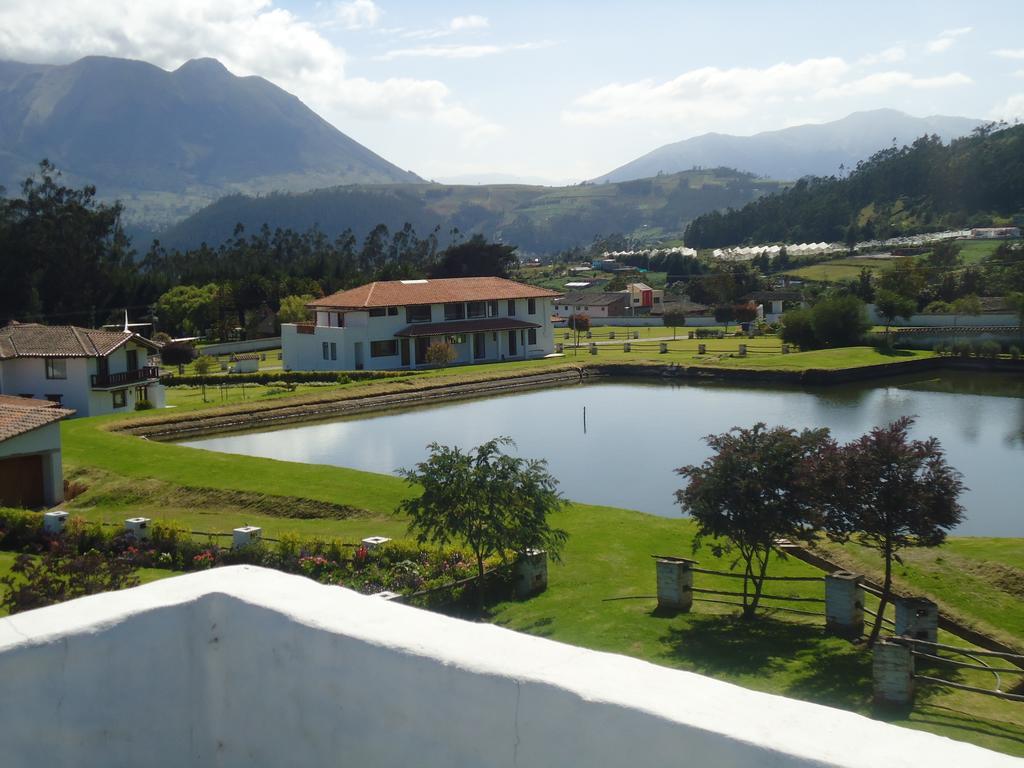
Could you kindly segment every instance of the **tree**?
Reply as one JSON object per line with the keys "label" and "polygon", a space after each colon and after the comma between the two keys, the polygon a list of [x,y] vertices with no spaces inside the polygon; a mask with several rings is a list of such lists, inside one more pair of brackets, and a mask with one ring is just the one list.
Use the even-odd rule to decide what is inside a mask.
{"label": "tree", "polygon": [[847,295],[825,299],[817,303],[811,310],[815,338],[818,346],[833,347],[852,346],[861,343],[864,333],[871,327],[867,319],[864,303],[854,296]]}
{"label": "tree", "polygon": [[735,311],[733,305],[719,305],[714,308],[714,318],[716,322],[724,323],[726,332],[728,332],[729,324],[735,319]]}
{"label": "tree", "polygon": [[185,335],[201,335],[213,325],[216,315],[216,305],[218,286],[213,283],[201,286],[178,285],[162,294],[156,302],[154,308],[160,319],[163,327]]}
{"label": "tree", "polygon": [[814,349],[818,345],[814,330],[812,310],[805,308],[796,308],[785,312],[781,319],[782,328],[781,333],[781,338],[783,342],[796,345],[802,350]]}
{"label": "tree", "polygon": [[673,330],[673,340],[675,340],[678,327],[685,327],[687,320],[687,314],[682,309],[669,309],[664,312],[662,319],[665,327],[671,327]]}
{"label": "tree", "polygon": [[978,296],[971,294],[959,298],[952,303],[952,308],[955,314],[972,315],[978,315],[982,313],[982,306]]}
{"label": "tree", "polygon": [[675,492],[677,503],[695,519],[698,527],[695,549],[707,536],[717,541],[712,548],[716,556],[736,550],[743,565],[743,617],[752,619],[760,600],[775,541],[779,538],[810,541],[822,527],[823,520],[817,502],[815,465],[817,455],[831,443],[827,429],[796,431],[782,427],[767,428],[762,422],[749,429],[735,427],[727,433],[707,436],[705,440],[715,453],[701,465],[689,465],[675,470],[689,481],[686,487]]}
{"label": "tree", "polygon": [[278,319],[280,323],[301,323],[309,320],[312,315],[307,305],[315,299],[312,295],[292,295],[281,298],[278,314]]}
{"label": "tree", "polygon": [[947,240],[935,244],[927,258],[929,266],[935,269],[942,270],[954,269],[960,262],[960,253],[961,247],[957,242]]}
{"label": "tree", "polygon": [[427,349],[425,355],[425,361],[429,364],[444,368],[457,359],[457,352],[453,345],[445,341],[438,341],[431,344]]}
{"label": "tree", "polygon": [[752,301],[740,304],[733,305],[733,316],[736,321],[742,323],[748,323],[757,319],[758,316],[757,305]]}
{"label": "tree", "polygon": [[579,343],[579,335],[582,331],[584,333],[590,330],[591,325],[589,316],[583,313],[575,313],[568,318],[568,327],[574,331],[575,342],[574,349],[574,355],[578,349]]}
{"label": "tree", "polygon": [[879,634],[885,607],[891,599],[893,561],[902,562],[899,552],[906,547],[939,545],[945,540],[946,532],[961,521],[964,512],[957,499],[964,488],[960,473],[948,465],[938,440],[934,437],[923,441],[911,440],[907,436],[914,419],[903,417],[885,427],[878,427],[860,438],[841,447],[827,446],[822,453],[822,470],[819,475],[824,486],[822,496],[830,536],[839,541],[850,540],[878,551],[884,562],[885,574],[877,617],[869,639],[869,646],[873,645]]}
{"label": "tree", "polygon": [[160,351],[161,360],[164,365],[185,365],[191,362],[196,358],[197,354],[195,347],[191,343],[185,342],[172,342],[165,343]]}
{"label": "tree", "polygon": [[516,255],[516,246],[497,243],[489,243],[481,234],[476,234],[468,241],[451,246],[442,253],[439,261],[430,271],[430,278],[455,278],[481,276],[510,277],[518,265],[518,259]]}
{"label": "tree", "polygon": [[196,374],[200,376],[202,393],[204,403],[207,402],[206,391],[206,384],[205,377],[210,371],[216,363],[215,359],[211,356],[203,354],[199,354],[195,359],[193,365]]}
{"label": "tree", "polygon": [[881,289],[876,292],[875,305],[878,312],[886,321],[885,335],[888,342],[890,324],[898,317],[909,319],[917,309],[917,304],[915,300],[886,289]]}
{"label": "tree", "polygon": [[1024,337],[1024,293],[1020,292],[1014,292],[1006,295],[1006,301],[1012,312],[1016,313],[1018,320],[1018,331]]}
{"label": "tree", "polygon": [[513,457],[503,452],[503,447],[515,445],[509,437],[498,437],[468,451],[433,443],[428,446],[429,457],[412,469],[399,469],[399,473],[410,485],[422,487],[422,494],[402,501],[398,509],[409,517],[409,529],[421,544],[427,542],[440,546],[464,541],[474,553],[477,566],[477,597],[479,611],[483,613],[485,560],[496,555],[506,560],[509,553],[523,553],[528,549],[545,549],[556,559],[568,535],[550,526],[547,516],[560,510],[564,503],[557,491],[557,481],[548,473],[545,461]]}

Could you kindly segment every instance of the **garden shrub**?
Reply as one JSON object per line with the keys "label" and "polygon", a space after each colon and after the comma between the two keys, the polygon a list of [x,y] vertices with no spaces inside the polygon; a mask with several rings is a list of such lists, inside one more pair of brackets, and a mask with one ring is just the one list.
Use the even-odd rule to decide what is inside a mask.
{"label": "garden shrub", "polygon": [[154,408],[154,405],[148,400],[142,399],[135,402],[135,410],[138,411],[150,410]]}
{"label": "garden shrub", "polygon": [[1010,358],[1013,360],[1020,360],[1021,356],[1021,348],[1016,345],[1011,345],[1008,350]]}

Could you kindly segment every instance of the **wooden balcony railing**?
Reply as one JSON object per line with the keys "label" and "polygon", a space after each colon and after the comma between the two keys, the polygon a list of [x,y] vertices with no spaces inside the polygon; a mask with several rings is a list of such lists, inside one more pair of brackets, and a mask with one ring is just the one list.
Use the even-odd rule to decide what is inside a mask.
{"label": "wooden balcony railing", "polygon": [[145,366],[136,370],[109,374],[91,374],[91,387],[95,389],[103,389],[150,381],[159,379],[160,372],[158,366]]}

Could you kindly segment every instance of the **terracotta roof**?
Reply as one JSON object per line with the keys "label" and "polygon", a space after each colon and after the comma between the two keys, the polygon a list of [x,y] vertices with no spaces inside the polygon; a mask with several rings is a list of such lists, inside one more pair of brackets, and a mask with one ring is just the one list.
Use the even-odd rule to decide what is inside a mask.
{"label": "terracotta roof", "polygon": [[130,340],[132,340],[155,351],[157,347],[154,343],[132,332],[87,329],[74,326],[50,326],[32,323],[15,323],[0,329],[0,360],[22,357],[95,357],[108,355]]}
{"label": "terracotta roof", "polygon": [[629,294],[625,292],[617,292],[589,293],[579,292],[577,293],[568,293],[556,301],[556,304],[598,306],[609,305],[622,302],[628,304],[629,302]]}
{"label": "terracotta roof", "polygon": [[541,327],[539,324],[511,318],[486,318],[477,320],[417,324],[411,325],[395,333],[396,337],[408,337],[450,335],[480,332],[508,330],[533,329]]}
{"label": "terracotta roof", "polygon": [[[29,399],[0,396],[0,443],[20,435],[59,421],[64,418],[74,415],[75,411],[58,407],[46,401],[33,401]],[[13,401],[29,401],[27,402],[11,402]]]}
{"label": "terracotta roof", "polygon": [[746,294],[743,299],[762,302],[769,301],[795,301],[801,298],[800,292],[796,291],[791,291],[779,290],[777,291],[758,291]]}
{"label": "terracotta roof", "polygon": [[558,292],[497,277],[475,277],[374,282],[313,301],[308,306],[317,308],[346,309],[352,310],[393,306],[404,306],[454,302],[557,297]]}
{"label": "terracotta roof", "polygon": [[25,397],[10,395],[4,395],[0,394],[0,406],[8,406],[26,408],[55,408],[59,407],[58,403],[45,399],[30,397]]}

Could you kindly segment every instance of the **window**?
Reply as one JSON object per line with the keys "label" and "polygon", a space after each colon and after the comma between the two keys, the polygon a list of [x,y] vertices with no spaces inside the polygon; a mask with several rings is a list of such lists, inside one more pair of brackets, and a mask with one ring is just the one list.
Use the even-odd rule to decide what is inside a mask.
{"label": "window", "polygon": [[328,342],[322,342],[322,355],[324,360],[329,360],[329,346]]}
{"label": "window", "polygon": [[486,312],[486,303],[481,301],[467,303],[467,316],[470,318],[481,318],[485,316]]}
{"label": "window", "polygon": [[450,335],[445,338],[446,342],[452,345],[459,345],[465,343],[466,338],[465,335],[459,334],[457,335]]}
{"label": "window", "polygon": [[532,328],[528,330],[528,343],[531,345],[537,345],[537,330]]}
{"label": "window", "polygon": [[333,362],[337,360],[337,346],[335,342],[330,342],[330,358]]}
{"label": "window", "polygon": [[47,394],[45,396],[48,401],[55,403],[59,406],[62,402],[63,394]]}
{"label": "window", "polygon": [[140,386],[135,389],[135,396],[136,402],[144,401],[148,401],[148,386]]}
{"label": "window", "polygon": [[126,390],[119,390],[112,392],[112,404],[114,408],[122,408],[126,407],[127,403]]}
{"label": "window", "polygon": [[398,306],[388,306],[387,309],[387,316],[398,316]]}
{"label": "window", "polygon": [[416,306],[410,306],[406,307],[406,323],[426,323],[431,321],[431,305],[418,305]]}
{"label": "window", "polygon": [[516,304],[515,300],[507,300],[507,312],[508,316],[515,316],[516,312]]}
{"label": "window", "polygon": [[448,303],[444,305],[444,318],[446,321],[461,320],[465,318],[465,305],[462,303]]}
{"label": "window", "polygon": [[127,360],[127,371],[135,371],[139,369],[138,358],[138,351],[134,349],[126,350]]}
{"label": "window", "polygon": [[492,300],[487,302],[487,317],[497,317],[499,309],[497,300]]}
{"label": "window", "polygon": [[370,317],[382,317],[387,314],[386,309],[382,307],[380,308],[370,308],[368,313]]}
{"label": "window", "polygon": [[66,359],[46,359],[45,363],[46,379],[58,379],[62,380],[67,378]]}
{"label": "window", "polygon": [[536,315],[536,298],[529,298],[528,301],[528,311],[527,309],[529,315]]}
{"label": "window", "polygon": [[389,357],[398,355],[398,339],[391,339],[393,340],[372,341],[370,345],[370,353],[372,358],[383,357]]}

